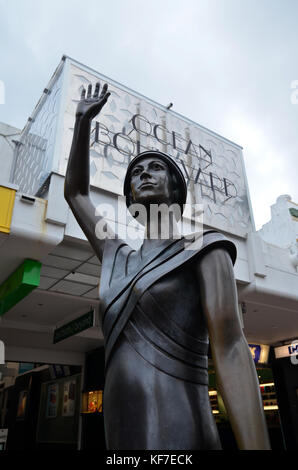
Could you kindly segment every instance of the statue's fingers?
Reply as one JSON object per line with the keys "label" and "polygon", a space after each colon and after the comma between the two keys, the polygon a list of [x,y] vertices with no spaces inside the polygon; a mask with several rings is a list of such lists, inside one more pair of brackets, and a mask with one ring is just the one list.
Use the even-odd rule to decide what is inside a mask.
{"label": "statue's fingers", "polygon": [[81,96],[81,100],[85,99],[86,91],[84,87],[82,89]]}
{"label": "statue's fingers", "polygon": [[108,99],[111,94],[110,92],[107,92],[103,98],[102,100],[105,104],[106,103]]}
{"label": "statue's fingers", "polygon": [[90,84],[88,85],[87,98],[90,98],[91,96],[92,88],[92,84]]}
{"label": "statue's fingers", "polygon": [[105,95],[108,88],[108,86],[106,82],[103,86],[101,93],[100,98],[103,98]]}
{"label": "statue's fingers", "polygon": [[101,83],[97,82],[95,88],[95,89],[93,97],[96,98],[98,97],[100,88],[100,84]]}

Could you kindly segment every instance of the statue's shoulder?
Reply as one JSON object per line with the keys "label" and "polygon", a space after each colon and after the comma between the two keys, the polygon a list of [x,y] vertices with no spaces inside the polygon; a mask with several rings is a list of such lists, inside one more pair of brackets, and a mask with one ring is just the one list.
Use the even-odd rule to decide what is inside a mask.
{"label": "statue's shoulder", "polygon": [[125,276],[127,261],[131,253],[135,251],[130,245],[123,240],[119,238],[107,238],[105,242],[102,261],[100,287],[102,291],[110,286],[112,280]]}
{"label": "statue's shoulder", "polygon": [[203,232],[191,234],[193,238],[189,238],[190,242],[186,248],[186,250],[195,250],[201,256],[214,249],[219,248],[225,249],[229,254],[234,265],[237,257],[237,250],[235,244],[224,235],[216,230],[209,230]]}
{"label": "statue's shoulder", "polygon": [[113,260],[119,253],[119,252],[126,253],[133,251],[134,251],[132,247],[127,243],[123,240],[119,238],[107,238],[105,241],[104,249],[103,254],[103,264],[107,261]]}

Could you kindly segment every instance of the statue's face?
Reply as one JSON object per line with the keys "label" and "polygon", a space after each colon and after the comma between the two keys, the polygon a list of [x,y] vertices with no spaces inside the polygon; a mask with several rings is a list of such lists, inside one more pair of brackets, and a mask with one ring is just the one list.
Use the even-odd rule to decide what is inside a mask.
{"label": "statue's face", "polygon": [[134,202],[146,205],[149,204],[160,204],[162,203],[171,204],[172,197],[171,178],[169,167],[165,162],[157,157],[148,157],[139,161],[131,170],[131,181],[130,181],[133,200]]}

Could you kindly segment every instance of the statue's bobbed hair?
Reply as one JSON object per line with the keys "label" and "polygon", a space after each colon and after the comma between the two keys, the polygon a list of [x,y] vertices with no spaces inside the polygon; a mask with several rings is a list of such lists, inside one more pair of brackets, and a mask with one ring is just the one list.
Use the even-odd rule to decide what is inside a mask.
{"label": "statue's bobbed hair", "polygon": [[131,174],[133,167],[137,164],[143,159],[149,157],[155,157],[165,162],[170,170],[170,174],[172,182],[173,197],[172,204],[178,204],[180,207],[181,215],[182,215],[186,201],[187,195],[187,188],[184,176],[183,176],[182,172],[174,160],[166,154],[162,152],[153,150],[149,150],[138,154],[130,163],[128,166],[126,174],[124,181],[123,192],[126,199],[126,206],[129,208],[134,203],[131,190]]}

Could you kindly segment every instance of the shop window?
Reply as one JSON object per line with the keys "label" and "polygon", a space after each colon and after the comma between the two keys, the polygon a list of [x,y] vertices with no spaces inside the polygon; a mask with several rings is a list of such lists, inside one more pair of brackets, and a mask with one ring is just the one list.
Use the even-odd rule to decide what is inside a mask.
{"label": "shop window", "polygon": [[[261,367],[257,367],[257,371],[260,389],[266,420],[269,426],[280,426],[278,405],[273,378],[272,371],[270,368]],[[227,422],[228,418],[224,404],[216,386],[216,379],[214,370],[211,364],[209,368],[209,397],[213,415],[217,423]]]}
{"label": "shop window", "polygon": [[92,391],[84,392],[82,398],[82,413],[91,413],[102,412],[102,394],[103,394],[102,390],[98,390],[96,391]]}

